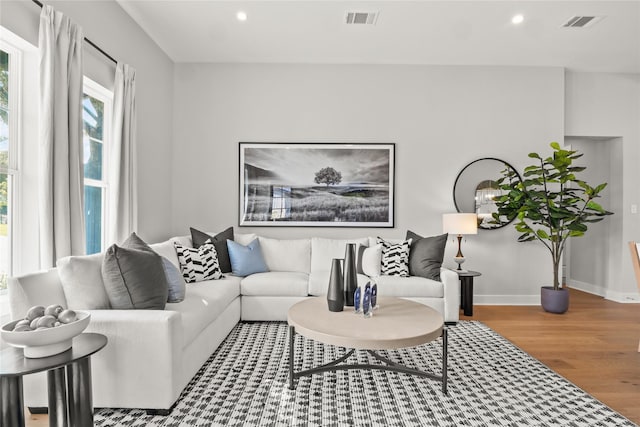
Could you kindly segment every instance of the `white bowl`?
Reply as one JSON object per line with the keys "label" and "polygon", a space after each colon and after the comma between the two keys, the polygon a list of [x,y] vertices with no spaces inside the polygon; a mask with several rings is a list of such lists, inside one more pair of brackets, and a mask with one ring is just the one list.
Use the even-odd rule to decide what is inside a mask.
{"label": "white bowl", "polygon": [[77,316],[77,320],[68,324],[63,324],[59,326],[40,330],[17,332],[13,331],[14,325],[22,319],[15,320],[5,325],[1,328],[1,333],[2,339],[12,346],[24,349],[24,356],[28,358],[38,358],[45,357],[60,353],[65,351],[71,347],[73,338],[83,332],[88,325],[91,317],[89,311],[74,310]]}

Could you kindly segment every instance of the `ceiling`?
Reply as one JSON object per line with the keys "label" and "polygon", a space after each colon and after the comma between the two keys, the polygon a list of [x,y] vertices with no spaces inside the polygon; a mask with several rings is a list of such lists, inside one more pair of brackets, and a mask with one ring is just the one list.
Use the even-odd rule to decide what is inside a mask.
{"label": "ceiling", "polygon": [[[425,0],[403,1],[341,1],[317,0],[274,1],[270,0],[250,1],[116,0],[122,7],[175,62],[263,63],[403,64],[531,66],[557,66],[579,71],[640,73],[640,1],[542,1],[437,1]],[[344,23],[346,11],[379,11],[376,25],[348,25]],[[562,24],[575,15],[604,17],[598,23],[582,28],[563,28]],[[524,22],[516,26],[510,19],[516,14],[523,14]],[[245,11],[249,18],[244,22],[236,20],[236,12]]]}

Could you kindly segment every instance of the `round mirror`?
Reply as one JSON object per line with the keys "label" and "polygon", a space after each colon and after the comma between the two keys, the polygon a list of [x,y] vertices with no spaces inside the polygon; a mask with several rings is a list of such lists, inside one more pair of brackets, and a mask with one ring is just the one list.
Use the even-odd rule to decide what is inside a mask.
{"label": "round mirror", "polygon": [[498,210],[494,200],[503,193],[496,182],[503,176],[501,172],[507,168],[513,171],[516,179],[520,180],[521,178],[517,171],[507,162],[494,158],[481,158],[470,163],[463,168],[456,178],[453,191],[454,203],[458,212],[463,213],[478,213],[478,228],[485,229],[493,229],[502,227],[510,223],[514,218],[501,218],[500,223],[494,223],[492,214]]}

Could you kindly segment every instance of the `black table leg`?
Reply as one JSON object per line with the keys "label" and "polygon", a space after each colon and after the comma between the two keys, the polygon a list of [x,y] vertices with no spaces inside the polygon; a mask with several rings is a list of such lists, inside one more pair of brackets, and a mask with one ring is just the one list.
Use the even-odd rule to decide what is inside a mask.
{"label": "black table leg", "polygon": [[93,426],[93,421],[92,385],[91,380],[91,366],[89,357],[85,357],[74,362],[67,366],[68,386],[69,414],[69,426],[74,427],[78,427]]}
{"label": "black table leg", "polygon": [[447,390],[447,385],[448,353],[448,328],[444,326],[442,335],[443,351],[442,379],[442,390],[443,394],[448,395]]}
{"label": "black table leg", "polygon": [[465,316],[473,316],[473,277],[466,276],[460,278],[462,290],[462,296],[461,296],[464,313]]}
{"label": "black table leg", "polygon": [[48,391],[49,427],[66,427],[68,423],[67,400],[65,367],[61,367],[47,371]]}
{"label": "black table leg", "polygon": [[293,326],[289,326],[289,389],[293,390],[295,386],[294,383],[294,353],[295,333],[295,329]]}
{"label": "black table leg", "polygon": [[5,377],[0,377],[0,386],[1,412],[0,425],[5,426],[11,426],[22,427],[25,425],[22,376],[9,376]]}

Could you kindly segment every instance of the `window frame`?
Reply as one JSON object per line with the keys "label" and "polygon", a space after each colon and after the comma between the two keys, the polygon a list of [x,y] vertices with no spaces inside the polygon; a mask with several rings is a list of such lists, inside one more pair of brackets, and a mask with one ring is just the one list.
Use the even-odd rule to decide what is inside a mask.
{"label": "window frame", "polygon": [[112,126],[113,92],[86,76],[83,76],[83,96],[88,95],[104,104],[103,115],[102,152],[102,180],[83,177],[83,190],[87,186],[102,188],[101,219],[101,243],[100,252],[104,251],[106,247],[106,240],[109,233],[109,214],[110,210],[108,205],[109,201],[109,160],[112,141]]}
{"label": "window frame", "polygon": [[[9,113],[7,122],[9,132],[8,153],[8,167],[0,166],[0,173],[7,174],[7,200],[8,206],[7,213],[8,221],[7,231],[9,239],[9,257],[7,277],[13,276],[18,269],[20,248],[19,243],[21,239],[17,238],[18,225],[15,220],[21,217],[21,172],[22,122],[23,113],[22,109],[23,63],[23,49],[11,41],[5,31],[2,38],[0,36],[0,48],[9,55],[8,70],[9,74],[8,83],[8,89],[9,97],[7,107]],[[0,289],[0,294],[6,294],[8,289]]]}

